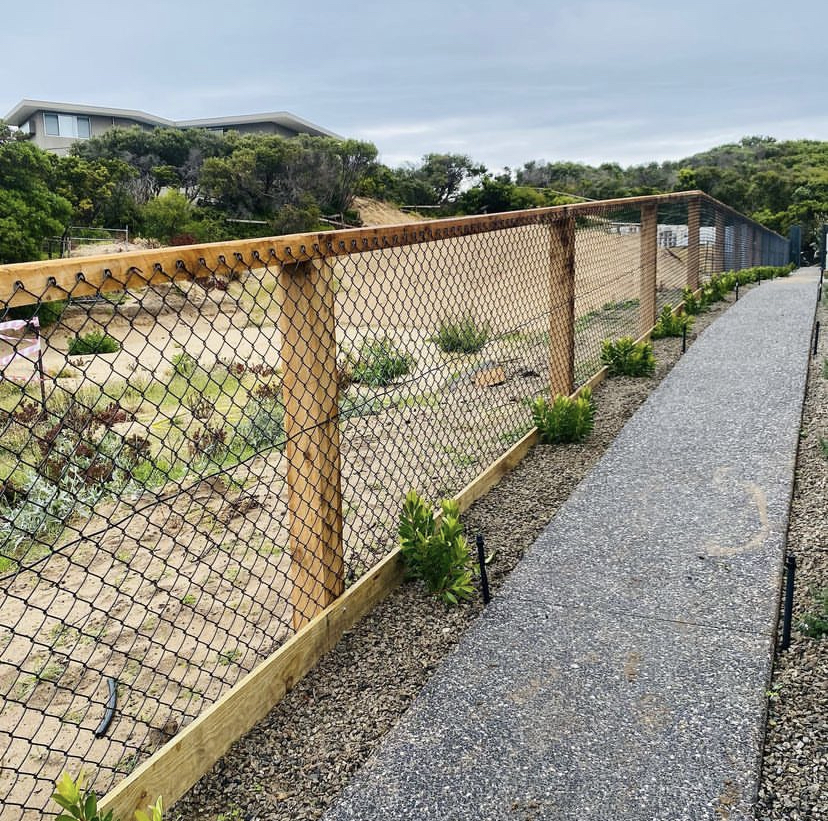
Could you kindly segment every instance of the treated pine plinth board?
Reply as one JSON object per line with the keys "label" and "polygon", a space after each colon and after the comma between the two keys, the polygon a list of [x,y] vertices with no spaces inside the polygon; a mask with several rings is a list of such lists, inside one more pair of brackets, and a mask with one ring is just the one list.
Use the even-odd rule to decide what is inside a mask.
{"label": "treated pine plinth board", "polygon": [[339,638],[401,582],[404,572],[400,550],[395,550],[261,664],[99,801],[102,811],[112,811],[115,818],[132,819],[135,809],[143,809],[160,795],[168,806],[182,796],[230,747],[236,740],[252,729],[337,642]]}
{"label": "treated pine plinth board", "polygon": [[650,196],[615,199],[494,214],[434,220],[414,223],[241,240],[25,263],[0,265],[0,303],[11,306],[66,299],[70,295],[78,297],[104,292],[137,289],[179,280],[209,279],[214,276],[225,278],[273,264],[289,264],[322,257],[343,256],[386,248],[413,245],[547,222],[566,214],[573,217],[599,215],[609,209],[685,201],[696,198],[728,213],[738,213],[699,190]]}

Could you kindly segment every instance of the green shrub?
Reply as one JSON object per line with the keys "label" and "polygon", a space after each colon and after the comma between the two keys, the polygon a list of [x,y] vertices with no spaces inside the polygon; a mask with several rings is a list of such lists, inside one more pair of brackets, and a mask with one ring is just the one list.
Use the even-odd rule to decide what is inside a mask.
{"label": "green shrub", "polygon": [[593,430],[595,408],[590,388],[584,388],[576,399],[560,394],[549,404],[544,397],[537,397],[531,404],[532,417],[535,425],[538,429],[542,440],[549,444],[582,442]]}
{"label": "green shrub", "polygon": [[60,318],[68,304],[67,300],[58,300],[60,301],[46,302],[13,307],[7,310],[6,318],[11,319],[29,319],[36,316],[38,318],[41,329],[47,327],[57,322]]}
{"label": "green shrub", "polygon": [[120,350],[120,345],[117,340],[102,331],[93,331],[86,334],[74,338],[69,341],[68,351],[69,355],[81,355],[112,353]]}
{"label": "green shrub", "polygon": [[787,277],[796,267],[792,264],[782,266],[756,266],[739,270],[735,272],[727,272],[732,275],[740,285],[750,284],[764,280],[770,280],[780,277]]}
{"label": "green shrub", "polygon": [[801,632],[807,636],[814,638],[819,638],[828,634],[828,589],[823,589],[818,592],[816,596],[816,601],[818,609],[816,613],[810,613],[805,615],[800,626]]}
{"label": "green shrub", "polygon": [[244,408],[243,416],[237,427],[237,437],[243,447],[250,447],[257,451],[283,445],[285,440],[284,425],[284,407],[277,397],[259,396],[253,394],[248,400]]}
{"label": "green shrub", "polygon": [[171,361],[175,373],[185,378],[189,378],[194,375],[198,367],[198,362],[194,357],[185,351],[173,356]]}
{"label": "green shrub", "polygon": [[693,290],[686,286],[682,292],[684,312],[689,316],[694,316],[700,314],[706,306],[701,295],[697,296]]}
{"label": "green shrub", "polygon": [[402,555],[412,576],[423,580],[428,590],[450,604],[456,604],[462,599],[469,599],[473,594],[470,552],[459,519],[459,509],[456,501],[446,500],[441,501],[442,516],[439,525],[435,522],[431,506],[412,490],[407,495],[403,506],[398,530]]}
{"label": "green shrub", "polygon": [[409,373],[415,364],[414,359],[404,351],[396,346],[391,339],[385,337],[364,342],[356,356],[349,355],[345,370],[351,381],[371,386],[386,386],[396,379]]}
{"label": "green shrub", "polygon": [[671,305],[667,304],[663,308],[651,335],[652,339],[659,339],[669,337],[678,337],[683,335],[685,329],[689,331],[694,321],[692,316],[678,314],[674,314]]}
{"label": "green shrub", "polygon": [[489,339],[490,331],[487,325],[478,325],[470,315],[456,322],[448,320],[441,322],[438,331],[432,339],[443,352],[452,353],[464,353],[469,354],[479,352]]}
{"label": "green shrub", "polygon": [[[112,811],[100,814],[95,793],[85,787],[83,775],[79,776],[76,782],[64,772],[56,784],[56,791],[51,798],[65,811],[57,816],[56,821],[113,821],[113,815]],[[149,813],[137,809],[134,814],[135,821],[162,821],[163,815],[162,799],[159,795],[154,805],[148,807]]]}
{"label": "green shrub", "polygon": [[735,273],[736,278],[739,285],[743,285],[750,284],[757,281],[757,274],[755,269],[743,269]]}
{"label": "green shrub", "polygon": [[607,340],[602,341],[601,360],[602,364],[607,366],[610,376],[621,375],[635,377],[652,376],[655,370],[656,363],[651,344],[643,342],[636,343],[632,337],[621,337],[614,342]]}
{"label": "green shrub", "polygon": [[713,274],[708,281],[703,284],[701,297],[703,305],[706,306],[712,303],[723,300],[728,294],[734,290],[739,280],[737,274],[733,272],[722,272],[724,273]]}

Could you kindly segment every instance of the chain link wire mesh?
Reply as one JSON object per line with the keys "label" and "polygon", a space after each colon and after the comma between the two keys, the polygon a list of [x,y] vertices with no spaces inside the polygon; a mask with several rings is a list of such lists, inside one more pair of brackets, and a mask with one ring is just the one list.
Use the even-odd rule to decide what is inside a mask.
{"label": "chain link wire mesh", "polygon": [[532,428],[529,401],[549,391],[569,392],[599,371],[602,339],[641,335],[664,304],[677,305],[695,263],[700,278],[753,263],[783,264],[787,242],[712,201],[675,195],[666,202],[659,198],[600,203],[386,229],[343,231],[309,238],[242,241],[207,251],[181,249],[67,261],[46,279],[35,264],[0,268],[0,286],[6,285],[0,328],[0,776],[4,819],[38,818],[61,771],[92,773],[95,790],[103,793],[196,716],[392,549],[403,495],[412,487],[432,502],[458,493]]}

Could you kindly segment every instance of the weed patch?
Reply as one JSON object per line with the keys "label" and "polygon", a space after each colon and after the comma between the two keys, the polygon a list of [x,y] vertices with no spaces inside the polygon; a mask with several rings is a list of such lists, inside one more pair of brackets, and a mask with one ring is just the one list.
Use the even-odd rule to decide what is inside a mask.
{"label": "weed patch", "polygon": [[355,355],[349,353],[344,370],[350,381],[376,387],[387,386],[397,379],[408,374],[415,365],[414,359],[387,337],[384,337],[366,341]]}
{"label": "weed patch", "polygon": [[806,614],[803,618],[800,627],[802,633],[807,636],[813,638],[820,638],[828,634],[828,587],[819,591],[816,596],[816,603],[817,607],[816,612]]}
{"label": "weed patch", "polygon": [[468,316],[456,321],[448,320],[441,322],[437,332],[432,339],[441,351],[448,353],[462,353],[471,354],[479,352],[486,344],[490,335],[490,331],[487,325],[478,325],[472,317]]}
{"label": "weed patch", "polygon": [[92,331],[88,333],[69,340],[68,349],[68,355],[80,355],[103,354],[117,352],[120,348],[120,343],[115,339],[102,331]]}

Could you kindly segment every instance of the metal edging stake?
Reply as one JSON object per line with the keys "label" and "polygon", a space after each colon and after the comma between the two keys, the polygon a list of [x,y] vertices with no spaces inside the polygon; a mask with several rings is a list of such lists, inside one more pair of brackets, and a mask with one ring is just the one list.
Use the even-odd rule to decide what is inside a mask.
{"label": "metal edging stake", "polygon": [[820,322],[818,319],[815,324],[814,333],[814,337],[812,354],[815,358],[817,356],[819,343],[820,326]]}
{"label": "metal edging stake", "polygon": [[482,534],[478,534],[476,537],[477,556],[479,565],[481,581],[481,588],[484,605],[487,605],[490,601],[490,593],[485,562],[484,540]]}
{"label": "metal edging stake", "polygon": [[686,353],[687,343],[687,322],[685,321],[682,328],[682,354]]}
{"label": "metal edging stake", "polygon": [[792,618],[796,564],[796,557],[792,554],[788,554],[785,559],[786,573],[786,587],[783,616],[783,629],[781,645],[781,650],[784,651],[790,647]]}

